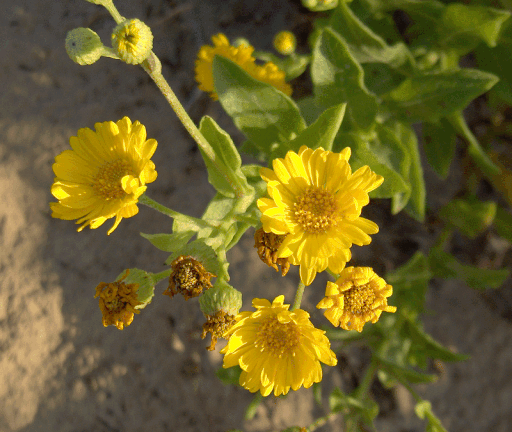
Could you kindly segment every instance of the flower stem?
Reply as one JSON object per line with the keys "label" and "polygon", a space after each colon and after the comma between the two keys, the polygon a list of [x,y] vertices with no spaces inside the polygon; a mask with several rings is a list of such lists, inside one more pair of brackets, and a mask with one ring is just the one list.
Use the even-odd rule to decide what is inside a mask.
{"label": "flower stem", "polygon": [[294,310],[300,308],[302,298],[304,293],[305,287],[301,280],[298,285],[295,297],[291,310]]}
{"label": "flower stem", "polygon": [[170,268],[168,269],[163,271],[159,273],[155,273],[151,275],[156,285],[156,283],[165,278],[168,278],[172,272],[172,268]]}
{"label": "flower stem", "polygon": [[237,197],[242,197],[245,191],[234,176],[230,176],[229,171],[223,162],[217,156],[214,150],[207,140],[196,126],[185,110],[170,86],[161,73],[161,63],[154,53],[151,53],[148,59],[144,61],[141,65],[150,76],[162,93],[188,132],[198,145],[205,158],[210,162],[232,187]]}
{"label": "flower stem", "polygon": [[198,228],[210,228],[215,227],[204,220],[196,218],[177,212],[166,207],[160,204],[144,194],[139,197],[138,202],[151,208],[163,214],[181,222],[193,224]]}
{"label": "flower stem", "polygon": [[374,378],[376,372],[378,368],[378,362],[373,355],[371,361],[363,377],[359,386],[356,390],[354,395],[358,400],[363,400],[369,390]]}

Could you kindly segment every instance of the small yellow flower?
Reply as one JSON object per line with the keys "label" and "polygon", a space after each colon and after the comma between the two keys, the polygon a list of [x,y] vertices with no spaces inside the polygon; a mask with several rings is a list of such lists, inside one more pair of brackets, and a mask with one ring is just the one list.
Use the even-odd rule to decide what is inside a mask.
{"label": "small yellow flower", "polygon": [[253,46],[242,44],[237,47],[230,45],[229,41],[224,34],[220,33],[212,37],[214,46],[205,45],[201,47],[195,65],[196,80],[201,90],[209,93],[212,99],[217,100],[218,96],[214,89],[212,66],[215,55],[219,55],[233,61],[246,71],[250,75],[254,78],[263,82],[268,83],[289,96],[292,92],[291,86],[285,82],[285,73],[274,64],[271,61],[262,66],[255,65],[255,59],[252,55],[254,51]]}
{"label": "small yellow flower", "polygon": [[360,216],[362,208],[369,203],[368,193],[378,187],[383,181],[383,177],[372,172],[368,166],[364,166],[353,173],[348,162],[351,152],[348,147],[338,154],[319,148],[315,150],[302,146],[298,154],[290,150],[284,159],[278,158],[273,161],[273,170],[264,167],[259,172],[267,184],[267,190],[270,198],[260,198],[257,204],[262,213],[261,221],[265,232],[280,235],[286,235],[277,252],[277,258],[288,258],[293,265],[300,265],[300,278],[305,285],[310,285],[317,273],[329,268],[332,272],[339,274],[351,257],[351,244],[366,245],[371,242],[370,234],[378,233],[378,227],[375,223]]}
{"label": "small yellow flower", "polygon": [[132,322],[135,314],[141,313],[135,307],[143,303],[138,300],[137,291],[139,288],[139,284],[128,284],[123,282],[130,272],[127,270],[124,276],[116,282],[110,283],[100,283],[96,288],[95,298],[99,297],[99,306],[103,316],[102,321],[104,326],[115,325],[119,330],[123,330],[125,326],[129,326]]}
{"label": "small yellow flower", "polygon": [[273,391],[275,396],[288,393],[290,389],[296,390],[303,386],[308,389],[313,383],[320,382],[322,378],[321,362],[334,367],[337,363],[336,355],[330,348],[330,343],[323,331],[315,328],[309,319],[309,315],[306,311],[299,309],[289,312],[289,305],[283,304],[284,296],[280,295],[271,303],[264,299],[253,299],[253,306],[258,310],[254,312],[242,312],[236,316],[236,323],[223,336],[229,339],[228,344],[220,351],[224,356],[223,368],[227,368],[239,365],[242,370],[239,382],[241,386],[254,393],[259,390],[263,396],[267,396]]}
{"label": "small yellow flower", "polygon": [[392,295],[392,286],[388,284],[369,267],[347,267],[341,272],[340,276],[336,282],[327,282],[325,297],[318,303],[317,308],[322,309],[327,309],[324,313],[325,317],[335,326],[348,330],[355,330],[361,332],[365,323],[369,321],[376,323],[383,311],[395,313],[397,308],[387,304],[387,297]]}
{"label": "small yellow flower", "polygon": [[283,55],[288,55],[292,54],[295,50],[296,46],[296,40],[295,36],[292,32],[288,31],[280,31],[275,37],[273,41],[273,45],[277,52]]}
{"label": "small yellow flower", "polygon": [[120,23],[115,28],[111,36],[112,41],[112,45],[121,60],[129,64],[140,64],[149,56],[153,47],[153,36],[150,28],[140,20],[136,19],[130,19]]}
{"label": "small yellow flower", "polygon": [[125,117],[116,123],[110,121],[95,124],[95,132],[88,128],[79,129],[77,136],[69,139],[72,150],[66,150],[56,157],[52,168],[56,176],[50,192],[60,201],[51,203],[52,217],[67,220],[78,219],[77,224],[83,224],[78,228],[79,232],[86,226],[95,229],[102,225],[107,219],[117,217],[108,234],[114,231],[123,218],[130,218],[138,213],[137,201],[146,189],[146,184],[154,181],[157,176],[154,163],[150,159],[156,150],[157,142],[153,139],[146,140],[146,128],[137,121],[133,125],[129,118]]}

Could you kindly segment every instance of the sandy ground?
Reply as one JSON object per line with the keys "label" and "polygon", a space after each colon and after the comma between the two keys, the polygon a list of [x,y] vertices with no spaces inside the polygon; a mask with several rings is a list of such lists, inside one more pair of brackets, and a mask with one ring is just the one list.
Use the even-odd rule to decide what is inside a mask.
{"label": "sandy ground", "polygon": [[[156,88],[140,68],[105,59],[85,68],[70,62],[63,47],[66,31],[79,26],[91,27],[107,41],[112,22],[104,9],[83,1],[21,0],[2,3],[0,17],[1,58],[0,151],[0,308],[0,430],[5,432],[222,431],[240,426],[249,431],[279,430],[292,425],[306,426],[323,411],[314,405],[311,390],[294,391],[285,399],[268,398],[258,409],[254,420],[244,422],[243,410],[253,396],[243,389],[223,386],[213,373],[221,364],[221,354],[205,351],[206,341],[199,339],[203,319],[196,302],[160,296],[165,287],[160,284],[154,301],[125,331],[103,327],[94,289],[100,281],[111,281],[126,268],[135,267],[161,272],[166,256],[137,234],[141,231],[147,233],[170,232],[172,220],[141,206],[139,216],[124,221],[109,238],[106,234],[108,223],[99,229],[77,233],[74,223],[51,219],[48,205],[53,175],[51,168],[55,155],[69,147],[68,140],[80,127],[93,127],[95,122],[119,119],[125,115],[141,121],[159,145],[154,158],[159,177],[148,189],[149,196],[176,210],[199,216],[213,193],[207,181],[201,157]],[[426,327],[437,339],[461,352],[471,353],[473,359],[463,364],[443,365],[439,383],[420,389],[451,432],[512,431],[512,325],[487,305],[482,296],[457,283],[434,283],[428,300],[432,314],[426,317]],[[272,35],[287,25],[299,29],[308,22],[295,1],[272,2],[204,0],[193,3],[186,1],[135,0],[117,3],[123,15],[142,18],[154,29],[156,54],[162,59],[165,75],[196,121],[206,112],[231,132],[234,128],[218,106],[194,88],[193,67],[195,52],[214,33],[222,31],[232,38],[241,35],[258,42],[258,47],[269,49]],[[383,230],[369,247],[354,252],[360,264],[369,264],[386,271],[405,261],[418,247],[425,248],[430,241],[426,230],[405,216],[389,217],[385,203],[378,203],[369,209]],[[243,291],[245,309],[253,296],[271,298],[283,292],[290,301],[298,279],[296,271],[283,280],[258,260],[250,233],[230,252],[232,284]],[[377,399],[388,407],[378,421],[378,430],[411,432],[423,430],[412,411],[412,402],[401,388]],[[343,387],[347,371],[333,367],[325,379]],[[316,282],[304,300],[309,308],[321,297],[321,281]],[[322,430],[342,431],[340,420],[335,419]],[[362,373],[356,360],[348,360],[356,375]],[[238,144],[242,139],[239,133],[233,133]],[[510,293],[510,281],[504,291]]]}

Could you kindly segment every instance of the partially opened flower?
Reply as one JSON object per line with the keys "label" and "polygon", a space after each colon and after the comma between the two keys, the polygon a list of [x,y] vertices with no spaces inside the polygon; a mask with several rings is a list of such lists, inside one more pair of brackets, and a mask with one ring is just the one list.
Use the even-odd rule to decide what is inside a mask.
{"label": "partially opened flower", "polygon": [[322,378],[321,362],[333,366],[337,364],[337,360],[324,331],[315,328],[309,319],[309,315],[306,311],[299,309],[288,311],[289,305],[283,304],[284,296],[280,295],[271,303],[264,299],[253,299],[253,306],[258,310],[254,312],[243,312],[237,315],[235,324],[225,333],[224,337],[229,339],[228,344],[220,351],[224,356],[223,368],[239,365],[242,370],[239,381],[240,385],[252,392],[260,391],[263,396],[267,396],[273,391],[275,396],[288,393],[290,389],[296,390],[303,386],[308,389],[313,383],[320,382]]}
{"label": "partially opened flower", "polygon": [[201,47],[195,65],[196,80],[199,84],[199,89],[209,93],[212,99],[217,100],[218,96],[215,91],[214,86],[212,66],[215,55],[219,55],[233,61],[254,78],[260,81],[270,84],[287,95],[291,95],[292,89],[290,85],[285,82],[285,72],[281,70],[272,62],[268,62],[262,66],[254,64],[256,60],[253,56],[254,49],[251,45],[242,44],[237,47],[230,45],[229,41],[224,34],[220,33],[212,37],[214,46],[205,45]]}
{"label": "partially opened flower", "polygon": [[383,312],[395,312],[397,307],[387,305],[387,297],[392,295],[392,286],[388,284],[369,267],[348,267],[343,270],[335,283],[327,282],[325,297],[318,303],[317,308],[322,309],[327,309],[324,313],[325,317],[335,326],[348,330],[355,330],[361,332],[365,323],[369,321],[373,323],[377,322]]}
{"label": "partially opened flower", "polygon": [[115,221],[108,234],[114,231],[122,219],[134,216],[138,213],[137,201],[146,189],[146,184],[154,181],[157,176],[154,163],[150,159],[156,150],[157,142],[153,139],[146,140],[146,128],[137,121],[133,125],[129,118],[125,117],[115,123],[110,121],[95,124],[96,132],[88,128],[79,129],[77,136],[69,138],[72,150],[66,150],[57,156],[52,168],[56,176],[50,192],[60,201],[50,203],[53,217],[66,220],[78,219],[76,223],[81,225],[77,231],[81,231],[86,225],[94,229],[102,225],[107,219],[115,217]]}
{"label": "partially opened flower", "polygon": [[273,169],[263,168],[259,172],[267,184],[268,198],[260,198],[257,203],[262,213],[261,219],[264,231],[280,235],[286,235],[277,252],[277,258],[288,258],[293,265],[300,265],[300,278],[305,285],[310,285],[317,274],[327,268],[339,275],[351,257],[351,244],[366,245],[371,242],[370,234],[378,233],[378,226],[373,222],[361,217],[362,208],[369,203],[368,193],[383,183],[383,177],[372,172],[368,166],[364,166],[353,173],[348,162],[351,152],[347,146],[341,153],[336,153],[319,148],[315,150],[302,146],[298,154],[290,150],[284,157],[273,160]]}

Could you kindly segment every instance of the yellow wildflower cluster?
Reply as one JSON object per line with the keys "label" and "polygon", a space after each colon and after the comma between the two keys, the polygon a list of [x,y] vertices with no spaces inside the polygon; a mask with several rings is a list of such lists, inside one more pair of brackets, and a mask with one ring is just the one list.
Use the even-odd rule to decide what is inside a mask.
{"label": "yellow wildflower cluster", "polygon": [[195,70],[196,80],[199,85],[199,89],[209,93],[212,99],[217,100],[218,96],[215,91],[214,86],[212,66],[215,55],[219,55],[233,61],[246,71],[249,75],[258,80],[270,84],[287,95],[291,95],[292,89],[290,85],[285,82],[285,73],[281,70],[272,62],[268,62],[262,66],[254,64],[256,60],[253,56],[254,49],[252,46],[243,44],[237,47],[230,45],[229,41],[224,34],[220,33],[212,37],[213,46],[206,45],[201,47],[195,65]]}

